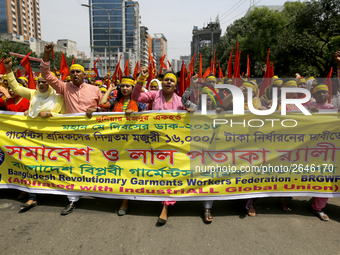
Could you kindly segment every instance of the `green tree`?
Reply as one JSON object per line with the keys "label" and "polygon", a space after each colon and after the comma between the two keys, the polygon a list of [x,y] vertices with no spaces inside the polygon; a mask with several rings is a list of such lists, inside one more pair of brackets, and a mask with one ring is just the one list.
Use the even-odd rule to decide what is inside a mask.
{"label": "green tree", "polygon": [[[51,68],[56,67],[57,70],[61,69],[60,68],[61,60],[61,56],[62,56],[61,52],[55,52],[53,61],[52,58],[52,56],[50,57],[51,61]],[[68,56],[65,54],[64,54],[66,61],[69,67],[71,66],[74,56]],[[76,58],[75,60],[75,64],[77,64],[84,65],[83,61],[79,59]],[[41,53],[40,58],[43,58],[44,53]]]}
{"label": "green tree", "polygon": [[[32,51],[28,46],[21,44],[23,43],[11,42],[7,40],[3,40],[5,41],[0,41],[0,61],[3,57],[4,58],[12,57],[13,61],[13,67],[15,68],[19,63],[18,59],[14,56],[12,56],[11,57],[10,52],[25,55]],[[33,57],[37,57],[37,53],[33,52],[29,55]]]}
{"label": "green tree", "polygon": [[[336,66],[332,55],[339,48],[340,42],[340,0],[313,0],[306,3],[297,11],[291,15],[291,18],[285,29],[280,35],[277,46],[275,48],[274,56],[277,60],[277,66],[283,74],[291,75],[298,72],[305,76],[326,76],[332,66]],[[288,7],[287,5],[285,12]]]}
{"label": "green tree", "polygon": [[267,51],[270,47],[277,44],[278,32],[284,28],[287,20],[285,16],[280,12],[276,12],[267,8],[256,8],[249,15],[235,21],[234,23],[227,27],[226,34],[220,38],[217,49],[217,53],[218,59],[221,63],[223,71],[227,68],[230,52],[234,46],[233,61],[234,61],[236,50],[236,43],[239,42],[239,48],[241,51],[240,67],[241,73],[246,71],[247,56],[249,53],[251,70],[252,74],[256,73],[258,75],[262,73],[261,67],[265,64]]}

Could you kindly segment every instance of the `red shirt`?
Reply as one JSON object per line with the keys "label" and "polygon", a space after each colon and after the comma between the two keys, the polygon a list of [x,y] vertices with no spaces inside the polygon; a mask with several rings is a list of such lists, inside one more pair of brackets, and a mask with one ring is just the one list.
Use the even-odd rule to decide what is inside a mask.
{"label": "red shirt", "polygon": [[20,112],[24,112],[29,109],[30,103],[30,101],[28,99],[24,98],[20,99],[22,100],[18,102],[20,103],[15,104],[14,99],[12,98],[8,98],[6,104],[6,110],[9,111]]}

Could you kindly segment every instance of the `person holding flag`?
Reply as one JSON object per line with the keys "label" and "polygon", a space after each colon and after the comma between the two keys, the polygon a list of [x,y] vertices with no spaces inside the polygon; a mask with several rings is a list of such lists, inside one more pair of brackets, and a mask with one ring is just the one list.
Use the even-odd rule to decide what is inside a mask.
{"label": "person holding flag", "polygon": [[[41,63],[40,68],[42,77],[47,81],[47,83],[61,95],[63,96],[65,103],[66,113],[86,113],[87,116],[91,115],[95,111],[100,111],[98,105],[101,98],[102,94],[99,88],[85,83],[84,80],[85,74],[84,67],[78,64],[72,65],[70,69],[70,76],[73,83],[69,83],[61,81],[52,74],[50,70],[50,55],[54,47],[53,43],[45,44],[43,60]],[[79,205],[79,196],[68,196],[69,201],[70,203],[61,211],[61,215],[67,215],[73,212],[75,208]]]}

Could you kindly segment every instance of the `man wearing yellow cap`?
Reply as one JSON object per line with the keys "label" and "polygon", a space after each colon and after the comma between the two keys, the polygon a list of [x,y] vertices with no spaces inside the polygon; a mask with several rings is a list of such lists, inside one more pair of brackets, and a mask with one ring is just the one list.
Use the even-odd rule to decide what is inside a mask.
{"label": "man wearing yellow cap", "polygon": [[[93,111],[97,111],[100,109],[97,107],[102,96],[102,94],[99,88],[85,83],[84,80],[85,73],[84,71],[84,67],[78,64],[72,65],[70,69],[70,75],[72,83],[65,82],[61,81],[55,76],[51,73],[50,68],[50,55],[54,47],[53,43],[45,45],[43,61],[42,61],[40,66],[42,77],[46,80],[48,84],[60,94],[64,97],[65,104],[66,108],[66,113],[85,113],[89,114],[88,110],[91,111],[91,116]],[[78,204],[79,196],[68,196],[70,204],[63,209],[61,213],[62,215],[66,215],[74,211],[74,210]],[[91,110],[87,109],[91,108]]]}

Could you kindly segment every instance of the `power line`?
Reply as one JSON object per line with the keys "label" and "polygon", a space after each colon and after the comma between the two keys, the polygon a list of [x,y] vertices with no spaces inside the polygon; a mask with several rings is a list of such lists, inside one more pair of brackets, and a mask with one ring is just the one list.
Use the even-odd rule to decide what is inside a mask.
{"label": "power line", "polygon": [[[228,17],[229,16],[222,17],[225,15],[233,11],[234,11],[240,7],[246,0],[243,0],[243,2],[241,2],[242,0],[239,1],[239,2],[230,9],[224,14],[220,17],[220,20],[222,20]],[[235,9],[234,7],[238,4],[239,4]]]}
{"label": "power line", "polygon": [[[83,6],[82,6],[82,10],[83,8],[88,14],[89,12],[89,8],[87,8]],[[81,7],[82,4],[79,0],[76,0],[76,1]]]}
{"label": "power line", "polygon": [[235,19],[237,17],[241,15],[247,11],[249,9],[246,9],[246,10],[242,12],[236,16],[222,23],[221,24],[221,25],[226,23],[230,21]]}
{"label": "power line", "polygon": [[[237,17],[246,12],[248,9],[246,9],[246,10],[242,12],[236,16],[222,23],[221,24],[221,25],[226,23],[230,21],[235,19]],[[260,2],[262,0],[260,0],[254,4],[254,6]]]}

